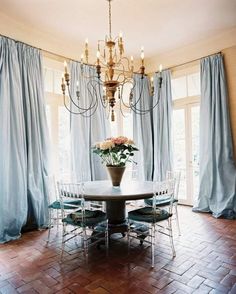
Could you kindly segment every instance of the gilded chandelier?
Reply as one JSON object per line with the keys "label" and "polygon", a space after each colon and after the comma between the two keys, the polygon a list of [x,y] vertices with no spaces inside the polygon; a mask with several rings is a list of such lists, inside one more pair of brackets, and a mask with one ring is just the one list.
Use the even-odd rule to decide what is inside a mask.
{"label": "gilded chandelier", "polygon": [[[149,87],[150,95],[153,96],[153,100],[152,105],[145,108],[143,107],[144,103],[142,101],[144,98],[145,69],[144,62],[144,50],[142,46],[141,51],[141,64],[138,72],[134,72],[134,61],[133,57],[127,58],[124,54],[124,45],[122,33],[120,33],[118,37],[113,38],[111,28],[112,23],[111,18],[111,0],[107,0],[109,4],[109,34],[105,38],[105,40],[99,40],[97,47],[97,56],[96,63],[92,65],[96,68],[93,73],[88,74],[84,72],[84,66],[89,65],[89,56],[88,41],[86,39],[84,55],[82,53],[80,65],[82,76],[85,80],[89,95],[89,101],[85,101],[82,96],[79,86],[79,82],[77,81],[75,97],[73,97],[70,84],[70,76],[68,72],[66,61],[64,64],[65,70],[61,86],[64,98],[65,107],[73,114],[79,114],[86,117],[93,116],[100,102],[111,117],[111,122],[115,120],[114,106],[118,103],[120,111],[124,116],[123,109],[128,108],[138,114],[143,115],[149,112],[159,103],[160,91],[158,91],[158,97],[154,98],[154,93],[153,78],[151,78],[151,84]],[[137,86],[134,77],[135,73],[140,75],[140,83],[138,93],[135,97],[135,91]],[[162,79],[161,74],[162,69],[160,65],[160,75],[158,83],[158,87],[161,88]],[[70,99],[69,106],[66,101],[66,91]],[[124,89],[129,88],[129,95]]]}

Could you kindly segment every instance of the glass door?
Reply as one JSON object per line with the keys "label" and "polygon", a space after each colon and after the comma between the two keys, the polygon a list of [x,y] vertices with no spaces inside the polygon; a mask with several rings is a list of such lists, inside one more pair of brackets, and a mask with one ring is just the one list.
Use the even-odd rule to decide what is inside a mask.
{"label": "glass door", "polygon": [[181,179],[179,193],[179,199],[180,203],[189,205],[193,205],[194,200],[197,196],[198,192],[199,174],[199,103],[192,103],[190,104],[184,105],[176,107],[173,112],[173,132],[174,148],[173,152],[174,156],[174,169],[181,171]]}

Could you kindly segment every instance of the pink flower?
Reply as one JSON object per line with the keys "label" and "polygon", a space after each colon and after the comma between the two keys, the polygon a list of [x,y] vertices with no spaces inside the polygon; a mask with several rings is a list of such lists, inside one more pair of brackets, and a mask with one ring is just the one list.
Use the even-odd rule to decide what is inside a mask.
{"label": "pink flower", "polygon": [[116,138],[111,138],[112,142],[117,145],[119,145],[126,144],[128,140],[128,138],[123,136],[120,136]]}

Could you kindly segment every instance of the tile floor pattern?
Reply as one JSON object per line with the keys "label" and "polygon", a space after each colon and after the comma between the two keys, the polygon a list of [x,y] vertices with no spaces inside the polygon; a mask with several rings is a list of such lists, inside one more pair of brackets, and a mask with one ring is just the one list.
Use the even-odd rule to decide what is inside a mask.
{"label": "tile floor pattern", "polygon": [[171,258],[168,238],[164,236],[160,238],[156,250],[156,267],[152,270],[150,266],[150,248],[140,247],[137,241],[132,242],[132,247],[128,256],[126,239],[111,242],[109,260],[106,257],[104,248],[91,248],[89,259],[89,266],[86,267],[85,261],[74,240],[67,245],[64,262],[60,264],[60,237],[54,240],[47,249],[45,245],[45,240],[47,236],[47,231],[36,231],[24,234],[21,239],[4,245],[0,245],[0,293],[4,294],[19,293],[94,293],[98,294],[113,293],[130,293],[134,294],[155,293],[174,293],[178,294],[185,293],[236,293],[236,220],[215,219],[208,214],[201,214],[193,213],[189,207],[183,207],[179,206],[182,236],[178,237],[175,233],[175,240],[177,256],[173,261]]}

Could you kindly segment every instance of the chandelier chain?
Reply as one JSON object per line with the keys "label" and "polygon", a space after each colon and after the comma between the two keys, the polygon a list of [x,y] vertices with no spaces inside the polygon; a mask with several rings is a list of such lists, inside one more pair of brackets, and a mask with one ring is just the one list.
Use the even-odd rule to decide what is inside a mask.
{"label": "chandelier chain", "polygon": [[112,39],[111,32],[111,0],[107,0],[109,1],[109,35],[110,41]]}

